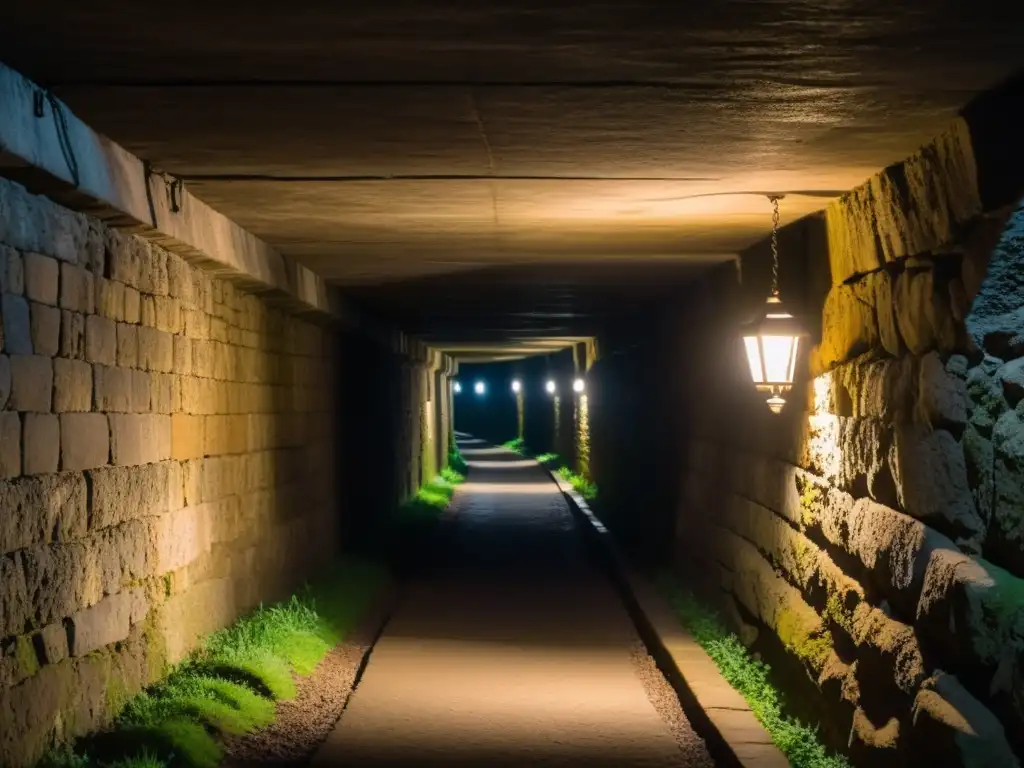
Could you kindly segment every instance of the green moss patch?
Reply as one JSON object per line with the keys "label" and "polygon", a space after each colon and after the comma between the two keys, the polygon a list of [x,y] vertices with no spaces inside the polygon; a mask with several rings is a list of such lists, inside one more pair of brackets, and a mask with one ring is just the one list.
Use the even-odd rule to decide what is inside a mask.
{"label": "green moss patch", "polygon": [[215,768],[223,757],[220,736],[239,735],[268,726],[275,718],[276,702],[296,696],[296,679],[311,674],[326,654],[354,628],[389,579],[387,571],[371,562],[351,558],[340,561],[320,582],[304,588],[282,603],[262,607],[212,636],[162,680],[126,701],[111,729],[83,740],[76,751],[66,750],[47,759],[44,764],[52,768],[78,768],[82,766],[119,766],[123,768],[145,768],[169,766],[176,768]]}
{"label": "green moss patch", "polygon": [[[794,768],[849,768],[850,764],[842,755],[828,754],[816,730],[785,714],[780,694],[770,682],[768,665],[751,657],[739,638],[727,630],[716,614],[705,607],[690,594],[681,589],[670,575],[666,574],[659,580],[659,585],[670,601],[682,625],[686,627],[715,663],[728,683],[744,697],[753,713]],[[819,654],[823,650],[816,646],[810,652]]]}

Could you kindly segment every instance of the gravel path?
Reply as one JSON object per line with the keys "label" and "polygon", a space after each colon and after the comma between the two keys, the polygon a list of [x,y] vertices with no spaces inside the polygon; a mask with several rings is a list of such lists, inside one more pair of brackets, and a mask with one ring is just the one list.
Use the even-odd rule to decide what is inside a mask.
{"label": "gravel path", "polygon": [[593,768],[636,766],[711,767],[712,762],[678,706],[673,693],[639,644],[628,616],[609,583],[586,560],[567,505],[548,476],[536,463],[505,450],[467,441],[461,445],[470,466],[469,480],[457,493],[443,550],[434,553],[435,567],[407,587],[341,719],[314,760],[314,766],[405,766],[587,766]]}

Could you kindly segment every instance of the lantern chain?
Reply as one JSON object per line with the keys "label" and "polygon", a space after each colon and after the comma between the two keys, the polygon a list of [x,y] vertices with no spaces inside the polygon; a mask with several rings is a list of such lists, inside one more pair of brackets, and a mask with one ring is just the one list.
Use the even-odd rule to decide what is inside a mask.
{"label": "lantern chain", "polygon": [[780,196],[773,195],[768,197],[773,205],[773,215],[772,219],[773,223],[771,239],[771,244],[773,264],[772,269],[772,284],[771,295],[775,297],[779,296],[778,277],[779,258],[778,251],[778,230],[780,218],[779,209],[779,202]]}

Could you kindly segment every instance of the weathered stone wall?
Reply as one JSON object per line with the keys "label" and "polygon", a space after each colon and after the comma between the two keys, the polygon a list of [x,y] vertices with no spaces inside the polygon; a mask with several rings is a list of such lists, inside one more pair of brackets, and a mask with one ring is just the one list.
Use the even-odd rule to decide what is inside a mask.
{"label": "weathered stone wall", "polygon": [[51,742],[101,726],[126,696],[160,674],[164,663],[180,658],[202,635],[224,626],[259,602],[278,599],[337,552],[334,414],[338,338],[324,328],[276,309],[145,240],[112,229],[0,180],[0,675],[0,764],[16,765],[34,758]]}
{"label": "weathered stone wall", "polygon": [[772,415],[752,385],[737,329],[767,291],[765,247],[757,246],[736,266],[722,266],[661,312],[645,319],[644,339],[598,365],[602,398],[619,380],[634,382],[626,396],[659,422],[665,441],[647,427],[631,441],[609,441],[606,412],[594,419],[599,486],[612,487],[611,467],[626,452],[648,445],[666,457],[629,482],[648,486],[615,501],[609,513],[653,519],[647,510],[669,500],[674,510],[675,567],[716,601],[747,644],[770,660],[799,715],[820,722],[827,740],[851,754],[857,765],[1017,765],[1024,750],[1024,355],[1024,211],[1005,208],[982,218],[963,125],[957,124],[931,146],[845,197],[826,212],[783,231],[783,295],[815,332],[801,361],[802,375],[782,415]]}

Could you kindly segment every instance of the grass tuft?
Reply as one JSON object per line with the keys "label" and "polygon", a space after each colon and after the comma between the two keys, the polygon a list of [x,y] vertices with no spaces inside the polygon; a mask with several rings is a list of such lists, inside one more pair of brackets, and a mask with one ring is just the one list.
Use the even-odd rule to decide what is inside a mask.
{"label": "grass tuft", "polygon": [[716,615],[679,587],[671,576],[666,574],[660,580],[660,586],[669,599],[680,621],[715,662],[726,681],[744,697],[755,716],[768,732],[794,768],[850,768],[850,763],[841,755],[829,755],[820,739],[817,730],[785,714],[779,693],[770,682],[768,665],[751,657],[739,638],[727,630]]}
{"label": "grass tuft", "polygon": [[520,454],[524,454],[527,448],[523,438],[516,438],[503,443],[502,447],[504,448]]}
{"label": "grass tuft", "polygon": [[461,454],[453,437],[451,437],[448,458],[448,466],[456,472],[465,476],[468,470],[468,466]]}
{"label": "grass tuft", "polygon": [[117,766],[124,768],[215,768],[223,756],[218,736],[243,734],[267,726],[275,719],[276,701],[295,697],[297,676],[309,675],[333,646],[342,640],[355,626],[389,577],[386,569],[367,561],[346,557],[312,587],[308,585],[285,602],[260,608],[207,638],[206,642],[160,681],[127,701],[110,730],[84,740],[78,754],[69,749],[44,761],[46,768],[83,768]]}
{"label": "grass tuft", "polygon": [[561,457],[556,453],[550,452],[538,455],[534,458],[542,465],[548,465],[561,463]]}
{"label": "grass tuft", "polygon": [[557,472],[563,479],[570,483],[576,492],[586,500],[591,501],[596,500],[598,493],[597,485],[581,474],[574,472],[567,467],[563,466]]}

